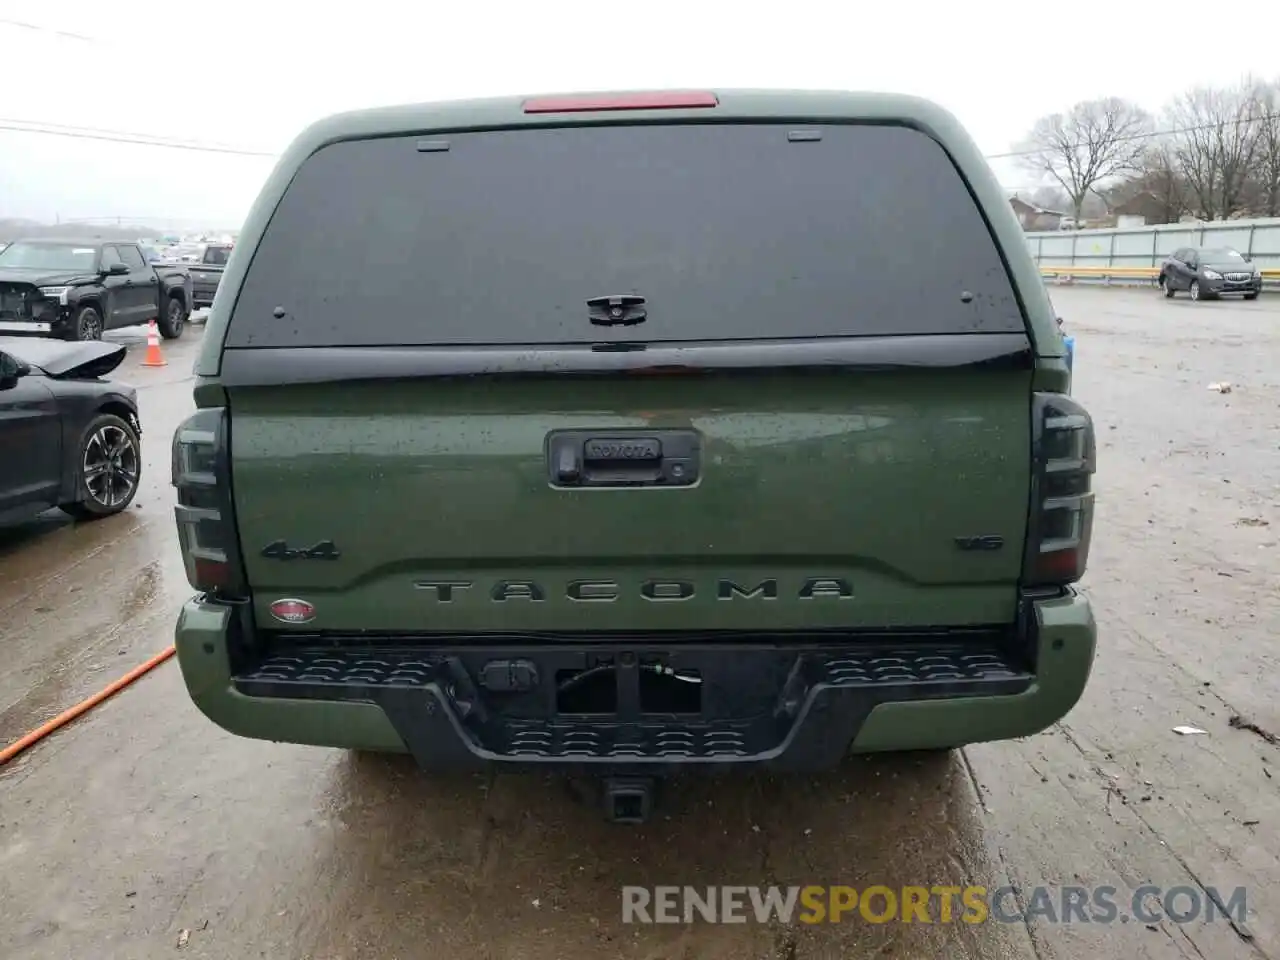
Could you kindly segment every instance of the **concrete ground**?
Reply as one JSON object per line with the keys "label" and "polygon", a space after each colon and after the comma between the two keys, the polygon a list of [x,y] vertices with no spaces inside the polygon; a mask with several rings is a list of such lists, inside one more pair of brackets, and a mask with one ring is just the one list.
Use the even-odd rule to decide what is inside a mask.
{"label": "concrete ground", "polygon": [[[0,954],[11,960],[94,957],[327,958],[781,958],[868,957],[1211,958],[1280,957],[1280,749],[1280,591],[1280,296],[1252,303],[1165,301],[1152,291],[1053,288],[1053,298],[1078,342],[1076,394],[1091,407],[1099,428],[1098,512],[1087,587],[1095,602],[1102,642],[1091,687],[1064,723],[1024,741],[973,747],[941,761],[895,756],[856,761],[828,776],[787,781],[762,778],[679,784],[655,823],[634,829],[600,823],[553,783],[519,777],[426,779],[406,759],[358,759],[341,752],[244,741],[223,733],[195,711],[172,661],[0,771]],[[176,608],[188,593],[172,530],[167,448],[172,430],[190,408],[188,373],[201,327],[165,347],[169,367],[139,368],[144,333],[125,332],[132,349],[120,376],[139,385],[149,469],[136,505],[123,517],[79,527],[53,515],[0,533],[0,744],[14,739],[168,645]],[[1043,916],[1017,923],[684,926],[623,925],[621,884],[999,885],[1012,882],[1030,907],[1036,886],[1114,885],[1122,915],[1137,885],[1191,888],[1183,897],[1247,887],[1246,922],[1052,923]],[[1183,737],[1172,729],[1186,723],[1207,732]]]}

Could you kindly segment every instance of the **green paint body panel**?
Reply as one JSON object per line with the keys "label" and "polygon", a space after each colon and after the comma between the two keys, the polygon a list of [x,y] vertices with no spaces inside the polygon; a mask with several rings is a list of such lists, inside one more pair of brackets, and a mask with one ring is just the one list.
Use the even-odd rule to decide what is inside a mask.
{"label": "green paint body panel", "polygon": [[[847,377],[766,376],[719,380],[644,377],[602,382],[495,382],[437,381],[231,390],[233,487],[246,567],[263,623],[272,600],[301,595],[316,605],[316,619],[296,629],[398,631],[745,629],[989,624],[1013,620],[1026,519],[1030,464],[1027,373],[926,371]],[[693,428],[702,435],[702,475],[697,487],[557,490],[549,484],[543,440],[550,429]],[[338,560],[284,562],[259,556],[263,546],[280,539],[299,547],[331,539],[342,552]],[[650,577],[693,580],[694,596],[679,601],[646,599],[639,588]],[[607,579],[618,585],[612,601],[570,600],[565,585],[576,579]],[[717,580],[728,578],[748,590],[767,578],[777,579],[777,598],[718,598]],[[499,581],[529,581],[542,589],[546,599],[493,600],[490,589]],[[809,578],[840,578],[852,585],[852,597],[798,597]],[[991,552],[962,552],[956,537],[999,535],[1010,547]],[[420,581],[471,583],[444,603]]]}
{"label": "green paint body panel", "polygon": [[236,735],[272,741],[363,750],[403,752],[405,747],[380,708],[370,703],[330,703],[300,700],[249,698],[235,690],[231,678],[229,642],[233,612],[229,606],[205,603],[196,598],[183,605],[175,633],[177,655],[187,689],[194,703],[212,722]]}
{"label": "green paint body panel", "polygon": [[[1034,604],[1039,630],[1037,679],[1030,689],[1017,695],[930,701],[907,701],[883,704],[874,708],[850,748],[851,753],[959,747],[965,744],[1029,736],[1045,729],[1069,713],[1084,691],[1094,661],[1096,628],[1089,604],[1081,594],[1074,594]],[[214,723],[233,734],[256,739],[383,752],[405,752],[405,746],[382,710],[374,704],[257,698],[243,695],[232,686],[227,645],[232,614],[229,608],[192,599],[183,607],[176,633],[177,655],[188,691],[198,708]]]}
{"label": "green paint body panel", "polygon": [[1074,592],[1064,597],[1034,603],[1038,632],[1036,681],[1025,692],[1010,696],[885,703],[873,709],[852,747],[854,753],[958,747],[966,744],[1026,737],[1042,731],[1066,716],[1082,696],[1095,658],[1096,625],[1089,602],[1083,595]]}

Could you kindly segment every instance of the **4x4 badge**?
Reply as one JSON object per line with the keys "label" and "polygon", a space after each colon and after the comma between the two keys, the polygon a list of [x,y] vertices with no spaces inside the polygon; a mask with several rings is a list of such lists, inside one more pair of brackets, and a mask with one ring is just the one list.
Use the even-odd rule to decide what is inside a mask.
{"label": "4x4 badge", "polygon": [[260,555],[265,558],[280,560],[294,560],[298,559],[315,560],[336,560],[340,558],[340,553],[333,541],[329,540],[321,541],[308,548],[292,548],[283,540],[277,540],[262,548]]}
{"label": "4x4 badge", "polygon": [[956,537],[955,542],[959,549],[967,551],[994,551],[1002,549],[1004,542],[1003,536],[995,535],[976,535],[978,536]]}

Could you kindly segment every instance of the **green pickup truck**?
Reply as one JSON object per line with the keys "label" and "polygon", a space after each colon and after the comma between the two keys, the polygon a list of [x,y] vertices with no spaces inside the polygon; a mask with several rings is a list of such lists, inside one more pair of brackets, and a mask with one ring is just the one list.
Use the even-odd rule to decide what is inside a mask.
{"label": "green pickup truck", "polygon": [[924,100],[876,94],[664,91],[428,104],[344,114],[319,122],[295,140],[264,187],[227,266],[196,365],[195,412],[174,435],[177,527],[192,587],[176,628],[177,653],[191,698],[212,721],[239,736],[367,751],[409,751],[426,770],[490,767],[585,774],[601,786],[607,816],[630,823],[649,815],[655,782],[677,770],[821,770],[856,752],[949,748],[1036,733],[1063,717],[1082,695],[1095,654],[1095,622],[1078,590],[1093,527],[1094,425],[1072,396],[1064,340],[1014,214],[973,142],[949,114]]}

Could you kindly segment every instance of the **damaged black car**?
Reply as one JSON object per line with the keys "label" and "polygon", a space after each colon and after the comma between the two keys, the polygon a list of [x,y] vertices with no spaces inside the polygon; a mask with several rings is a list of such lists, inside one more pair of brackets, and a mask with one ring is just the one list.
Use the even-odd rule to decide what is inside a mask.
{"label": "damaged black car", "polygon": [[0,336],[0,522],[27,519],[56,506],[78,520],[93,520],[117,514],[127,508],[137,493],[142,461],[141,430],[135,388],[106,378],[123,360],[127,348],[114,342],[66,343],[45,339]]}

